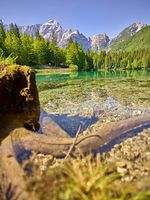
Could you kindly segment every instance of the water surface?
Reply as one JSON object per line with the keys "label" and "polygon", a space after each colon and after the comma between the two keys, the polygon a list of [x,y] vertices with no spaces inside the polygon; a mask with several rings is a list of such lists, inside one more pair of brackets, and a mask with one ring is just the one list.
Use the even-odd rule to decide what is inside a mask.
{"label": "water surface", "polygon": [[100,71],[98,72],[77,72],[65,74],[37,74],[36,78],[39,91],[39,96],[42,108],[46,111],[46,114],[50,116],[54,120],[64,129],[72,135],[74,135],[78,129],[79,125],[83,125],[81,131],[85,130],[93,124],[95,124],[98,126],[111,121],[119,120],[148,112],[150,112],[150,71]]}
{"label": "water surface", "polygon": [[113,79],[111,80],[116,79],[150,79],[150,71],[140,70],[125,70],[123,71],[107,71],[89,72],[76,72],[60,74],[37,74],[36,79],[38,83],[40,82],[44,82],[51,81],[51,80],[55,81],[60,80],[58,81],[69,80],[92,80]]}

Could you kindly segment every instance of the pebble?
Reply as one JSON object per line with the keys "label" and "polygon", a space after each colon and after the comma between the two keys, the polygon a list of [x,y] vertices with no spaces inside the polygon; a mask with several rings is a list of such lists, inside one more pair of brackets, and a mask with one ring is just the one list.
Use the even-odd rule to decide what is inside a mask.
{"label": "pebble", "polygon": [[41,172],[43,172],[52,165],[54,165],[56,161],[54,157],[51,155],[46,155],[39,153],[32,152],[32,154],[29,161],[33,164],[31,165],[33,165],[39,168]]}
{"label": "pebble", "polygon": [[121,180],[126,182],[130,182],[134,180],[142,180],[144,176],[145,177],[149,178],[150,181],[150,147],[147,141],[150,140],[150,129],[145,129],[136,136],[127,139],[119,144],[115,145],[111,151],[102,154],[103,160],[105,160],[105,163],[109,163],[113,161],[115,161],[117,168],[117,172],[118,172],[122,175],[122,179]]}
{"label": "pebble", "polygon": [[125,168],[117,167],[117,172],[121,174],[123,177],[126,173],[127,175],[127,169]]}

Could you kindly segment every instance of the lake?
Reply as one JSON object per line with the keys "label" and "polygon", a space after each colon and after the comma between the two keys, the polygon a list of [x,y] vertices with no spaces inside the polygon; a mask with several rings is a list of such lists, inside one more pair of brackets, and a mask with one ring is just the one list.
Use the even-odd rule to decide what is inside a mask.
{"label": "lake", "polygon": [[128,70],[126,71],[107,71],[89,72],[76,72],[60,74],[57,73],[57,74],[37,74],[36,79],[38,83],[45,81],[43,82],[54,80],[54,81],[61,80],[71,80],[69,79],[81,80],[90,79],[88,80],[95,79],[129,79],[150,79],[150,71],[138,70]]}
{"label": "lake", "polygon": [[81,132],[88,132],[91,127],[98,128],[109,122],[128,118],[133,116],[142,114],[150,112],[150,71],[142,71],[110,71],[88,72],[77,72],[61,74],[37,74],[36,78],[41,106],[45,110],[44,115],[48,115],[56,121],[59,125],[73,136],[76,132],[79,126],[82,125]]}

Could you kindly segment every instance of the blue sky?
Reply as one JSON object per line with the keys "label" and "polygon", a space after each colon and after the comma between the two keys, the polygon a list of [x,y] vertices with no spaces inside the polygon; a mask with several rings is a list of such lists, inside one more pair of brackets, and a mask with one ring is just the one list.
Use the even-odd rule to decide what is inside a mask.
{"label": "blue sky", "polygon": [[57,20],[65,29],[71,28],[78,29],[87,36],[95,35],[105,31],[111,38],[117,35],[121,30],[134,22],[140,22],[150,24],[150,0],[72,0],[10,0],[0,0],[0,18],[3,22],[8,24],[12,22],[16,23],[19,25],[28,25],[47,22],[48,20],[53,19]]}

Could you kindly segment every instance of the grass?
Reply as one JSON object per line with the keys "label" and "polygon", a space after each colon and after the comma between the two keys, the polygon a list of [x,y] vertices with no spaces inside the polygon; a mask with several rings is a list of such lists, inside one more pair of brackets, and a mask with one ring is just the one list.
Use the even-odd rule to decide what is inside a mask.
{"label": "grass", "polygon": [[16,64],[16,61],[17,57],[15,57],[11,54],[6,58],[4,58],[3,55],[0,55],[0,65],[3,65],[4,66]]}
{"label": "grass", "polygon": [[150,190],[148,190],[146,184],[139,187],[138,183],[125,183],[121,182],[121,174],[116,172],[116,167],[115,163],[111,163],[111,165],[107,165],[103,163],[99,154],[95,158],[91,155],[85,156],[80,156],[76,158],[70,158],[63,163],[55,167],[49,169],[41,176],[36,173],[35,177],[30,179],[29,190],[33,190],[37,193],[40,200],[50,200],[48,199],[55,200],[130,200],[148,200],[150,196]]}
{"label": "grass", "polygon": [[1,53],[0,58],[0,74],[2,77],[3,73],[4,75],[6,70],[8,74],[12,76],[13,76],[19,69],[20,73],[28,74],[29,71],[31,71],[31,68],[27,66],[20,66],[16,64],[16,61],[17,57],[15,57],[11,54],[6,58],[5,59]]}
{"label": "grass", "polygon": [[11,55],[10,55],[6,58],[4,58],[2,52],[0,55],[0,76],[2,76],[5,68],[8,66],[12,66],[11,70],[12,68],[11,72],[14,72],[14,68],[16,65],[16,57],[15,57]]}

